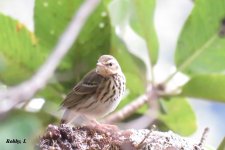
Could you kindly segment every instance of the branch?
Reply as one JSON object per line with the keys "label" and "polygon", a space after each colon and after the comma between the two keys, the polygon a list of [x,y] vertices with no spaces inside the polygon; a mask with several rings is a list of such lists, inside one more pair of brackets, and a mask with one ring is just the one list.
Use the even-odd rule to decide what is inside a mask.
{"label": "branch", "polygon": [[[117,130],[112,132],[101,131],[97,129],[85,126],[81,127],[73,127],[63,124],[59,126],[53,125],[50,124],[44,133],[40,138],[39,142],[37,145],[36,149],[44,150],[49,149],[61,149],[65,150],[66,149],[71,150],[69,149],[90,150],[96,149],[109,150],[168,150],[200,150],[204,149],[197,144],[190,141],[194,141],[189,138],[185,138],[180,136],[176,134],[171,131],[166,132],[162,132],[153,130],[142,129],[138,130],[131,129],[127,130]],[[126,133],[129,132],[129,134]]]}
{"label": "branch", "polygon": [[144,105],[147,101],[147,96],[145,95],[143,95],[139,97],[135,100],[126,106],[124,107],[120,110],[106,117],[103,121],[105,123],[110,123],[108,124],[115,122],[113,123],[118,122],[128,117],[129,116],[139,108]]}
{"label": "branch", "polygon": [[79,34],[87,19],[95,9],[99,3],[101,1],[99,0],[86,0],[81,6],[75,14],[71,22],[59,40],[49,57],[46,61],[39,69],[36,74],[34,74],[32,78],[14,87],[9,88],[8,90],[3,92],[2,90],[0,93],[0,100],[6,101],[1,103],[5,105],[0,105],[0,114],[8,112],[11,109],[17,104],[23,101],[27,101],[28,99],[32,98],[35,93],[46,85],[48,81],[53,75],[56,69],[63,57],[64,57],[71,47],[76,40]]}
{"label": "branch", "polygon": [[120,123],[117,125],[123,129],[130,129],[128,128],[137,129],[142,129],[147,128],[156,120],[158,115],[157,112],[158,111],[153,110],[155,109],[149,108],[147,112],[139,117],[131,120],[131,121]]}

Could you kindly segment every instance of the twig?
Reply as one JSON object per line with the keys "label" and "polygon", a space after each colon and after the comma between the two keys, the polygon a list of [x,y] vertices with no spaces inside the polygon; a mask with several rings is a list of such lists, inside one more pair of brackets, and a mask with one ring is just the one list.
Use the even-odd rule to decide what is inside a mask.
{"label": "twig", "polygon": [[204,144],[208,134],[209,130],[208,126],[207,128],[205,128],[203,133],[199,144],[197,145],[201,147],[204,145]]}
{"label": "twig", "polygon": [[142,147],[145,140],[149,137],[153,130],[154,132],[156,128],[155,124],[154,126],[153,124],[152,128],[148,133],[143,139],[137,146],[137,149],[141,149],[141,147]]}
{"label": "twig", "polygon": [[17,104],[23,101],[25,101],[33,97],[34,94],[39,90],[45,86],[50,78],[51,78],[60,62],[65,55],[69,50],[73,44],[76,40],[79,34],[87,19],[97,6],[99,4],[100,0],[86,0],[81,6],[75,14],[71,22],[59,40],[49,57],[46,61],[39,69],[35,75],[30,79],[14,87],[9,88],[6,92],[0,91],[0,100],[4,102],[5,100],[4,105],[0,105],[0,114],[8,111],[14,107]]}
{"label": "twig", "polygon": [[131,129],[129,128],[135,129],[139,129],[148,128],[150,124],[151,125],[157,118],[157,111],[155,111],[152,107],[148,109],[147,112],[139,117],[131,120],[131,121],[120,123],[118,125],[120,128],[125,129]]}
{"label": "twig", "polygon": [[106,123],[113,123],[118,122],[122,120],[130,115],[134,112],[144,104],[147,102],[147,96],[145,95],[143,95],[139,97],[135,100],[126,106],[124,107],[120,110],[112,114],[105,118],[103,122]]}

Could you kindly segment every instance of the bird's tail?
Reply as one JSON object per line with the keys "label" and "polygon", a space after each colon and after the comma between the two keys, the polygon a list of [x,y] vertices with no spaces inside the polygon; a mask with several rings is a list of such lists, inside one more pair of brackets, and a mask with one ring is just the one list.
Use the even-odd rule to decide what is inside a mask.
{"label": "bird's tail", "polygon": [[60,124],[66,124],[73,120],[73,118],[77,117],[76,116],[76,113],[70,110],[71,109],[66,109],[64,113],[60,122]]}
{"label": "bird's tail", "polygon": [[69,109],[66,109],[64,113],[60,122],[60,124],[67,124],[71,123],[76,126],[88,125],[90,122],[91,121],[90,118],[83,114],[79,113],[76,112]]}

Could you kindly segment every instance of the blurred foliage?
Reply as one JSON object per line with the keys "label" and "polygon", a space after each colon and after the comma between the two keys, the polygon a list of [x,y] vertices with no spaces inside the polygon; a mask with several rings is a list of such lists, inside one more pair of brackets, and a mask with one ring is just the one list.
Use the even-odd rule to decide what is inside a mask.
{"label": "blurred foliage", "polygon": [[[146,0],[140,0],[142,1],[136,0],[113,0],[108,7],[109,8],[109,12],[111,12],[110,17],[112,25],[115,28],[120,27],[124,28],[124,26],[128,25],[139,35],[144,38],[146,46],[148,47],[148,52],[152,65],[156,63],[158,54],[158,42],[154,26],[154,22],[153,18],[154,16],[155,0],[150,1]],[[129,48],[128,51],[130,51]],[[146,60],[141,60],[144,61]]]}
{"label": "blurred foliage", "polygon": [[[42,131],[40,119],[33,113],[29,113],[17,110],[17,111],[12,112],[6,117],[2,120],[1,119],[0,130],[0,141],[1,149],[4,150],[16,150],[14,149],[21,150],[25,150],[34,149],[35,144],[37,139],[39,136],[41,129]],[[20,140],[21,144],[6,144],[7,139],[13,140],[14,139]],[[26,143],[23,143],[23,142],[25,138]],[[21,119],[22,116],[22,121]]]}
{"label": "blurred foliage", "polygon": [[37,42],[37,40],[35,36],[32,32],[28,31],[25,26],[17,21],[12,19],[12,18],[0,14],[0,32],[1,34],[0,39],[1,51],[0,56],[2,64],[2,67],[0,76],[1,80],[9,85],[16,84],[30,77],[37,68],[43,63],[45,58],[46,58],[46,54],[43,50],[43,46],[42,48]]}
{"label": "blurred foliage", "polygon": [[[128,94],[121,102],[118,108],[116,109],[120,109],[129,103],[130,101],[139,96],[139,95],[144,93],[146,85],[145,73],[144,72],[145,68],[143,68],[143,63],[139,61],[140,60],[134,57],[136,56],[132,56],[127,50],[123,42],[120,41],[118,37],[114,34],[112,34],[112,39],[111,43],[112,43],[111,53],[118,59],[122,69],[126,77],[126,85],[128,90],[129,88]],[[128,64],[133,67],[127,67],[127,63]]]}
{"label": "blurred foliage", "polygon": [[58,41],[58,39],[65,29],[72,18],[74,13],[79,7],[80,5],[83,1],[81,0],[72,1],[68,1],[58,0],[57,2],[54,0],[36,0],[35,2],[34,17],[35,23],[34,21],[35,29],[35,35],[37,36],[39,45],[40,44],[47,48],[48,51],[51,51]]}
{"label": "blurred foliage", "polygon": [[149,51],[149,56],[152,64],[155,64],[157,60],[158,52],[158,43],[155,30],[154,23],[154,18],[155,4],[155,0],[133,0],[132,7],[133,5],[133,11],[131,19],[131,25],[135,31],[141,35],[146,41],[147,46]]}
{"label": "blurred foliage", "polygon": [[190,135],[191,134],[196,130],[197,126],[196,122],[196,118],[191,107],[185,97],[174,97],[170,99],[164,99],[162,100],[162,104],[166,109],[166,111],[165,112],[160,114],[159,116],[159,120],[165,124],[170,129],[179,133],[184,136]]}
{"label": "blurred foliage", "polygon": [[187,96],[212,100],[223,101],[225,100],[225,96],[223,90],[225,63],[225,40],[224,36],[225,20],[225,0],[219,0],[215,2],[211,1],[197,0],[195,6],[191,15],[187,21],[184,27],[178,42],[176,54],[176,61],[178,69],[190,75],[190,80],[183,88],[182,95]]}
{"label": "blurred foliage", "polygon": [[225,75],[221,74],[211,74],[207,75],[199,75],[193,76],[189,82],[185,85],[184,86],[181,95],[193,97],[205,99],[216,101],[225,102],[225,96],[224,92],[225,86]]}
{"label": "blurred foliage", "polygon": [[[148,48],[149,57],[152,65],[156,64],[158,52],[158,41],[154,27],[154,22],[153,18],[155,9],[155,1],[139,0],[108,0],[102,2],[91,15],[82,30],[77,40],[59,66],[47,86],[36,94],[35,97],[43,97],[47,100],[40,113],[30,113],[22,111],[17,111],[13,113],[5,120],[1,121],[0,130],[2,140],[4,143],[5,138],[24,138],[31,139],[38,134],[36,131],[50,122],[56,121],[52,115],[57,109],[62,100],[64,95],[90,70],[95,67],[97,58],[103,54],[112,54],[117,58],[127,79],[127,94],[121,102],[117,110],[122,108],[136,98],[146,92],[146,87],[151,82],[146,79],[147,70],[144,61],[132,54],[122,38],[121,40],[117,35],[115,26],[128,23],[131,26],[132,30],[142,37]],[[190,81],[182,87],[181,97],[171,96],[167,99],[164,98],[159,101],[162,107],[157,120],[163,129],[168,128],[183,135],[191,135],[196,129],[196,120],[195,115],[186,97],[202,98],[224,102],[225,100],[224,86],[225,78],[223,74],[225,69],[225,40],[222,34],[221,29],[225,30],[225,25],[221,28],[221,23],[225,18],[225,0],[210,1],[196,0],[195,6],[180,35],[175,56],[176,65],[178,70],[190,76]],[[37,0],[35,2],[34,16],[35,32],[31,32],[21,23],[7,16],[0,14],[0,51],[0,81],[7,85],[15,85],[31,77],[36,70],[42,65],[52,51],[74,14],[84,0],[69,1]],[[109,4],[113,4],[117,6],[113,16],[109,16]],[[135,115],[145,113],[148,108],[146,104],[138,110]],[[10,144],[10,149],[20,148]],[[21,117],[24,121],[18,121]],[[21,145],[21,149],[26,149]]]}
{"label": "blurred foliage", "polygon": [[69,53],[63,61],[59,68],[59,71],[68,71],[68,69],[73,69],[74,73],[78,73],[74,75],[79,75],[80,71],[83,74],[87,73],[87,70],[90,70],[90,68],[94,68],[96,65],[96,60],[100,55],[109,53],[110,47],[110,41],[111,29],[107,11],[103,2],[97,7],[97,8],[94,13],[90,16],[87,22],[83,28],[81,32],[79,37]]}
{"label": "blurred foliage", "polygon": [[[66,94],[82,77],[86,73],[92,68],[94,68],[96,63],[96,59],[102,54],[109,53],[110,47],[110,26],[106,8],[103,2],[97,7],[94,13],[90,16],[87,22],[83,28],[77,40],[74,44],[69,52],[66,56],[62,61],[58,68],[54,77],[52,80],[52,84],[55,84],[50,87],[48,86],[44,89],[39,92],[38,95],[43,96],[47,99],[61,104],[62,99],[62,95],[65,91]],[[39,42],[41,43],[46,46],[47,46],[50,51],[55,45],[59,37],[67,26],[70,21],[72,17],[83,1],[56,1],[50,0],[46,8],[45,1],[36,1],[35,8],[35,27],[38,37],[43,40]],[[44,17],[40,14],[48,14]],[[49,41],[46,39],[52,39]]]}
{"label": "blurred foliage", "polygon": [[217,150],[224,150],[225,148],[225,136],[224,138],[220,144]]}
{"label": "blurred foliage", "polygon": [[225,68],[225,53],[224,49],[225,45],[225,41],[221,34],[221,30],[225,26],[222,22],[225,18],[225,0],[212,1],[199,0],[195,1],[195,6],[183,29],[181,34],[177,46],[176,55],[176,60],[177,68],[182,71],[190,75],[193,75],[201,73],[220,73],[224,72]]}

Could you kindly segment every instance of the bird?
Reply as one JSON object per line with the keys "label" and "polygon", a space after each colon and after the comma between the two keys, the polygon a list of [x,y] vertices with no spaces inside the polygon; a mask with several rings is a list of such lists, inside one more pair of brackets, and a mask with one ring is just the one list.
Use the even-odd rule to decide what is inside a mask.
{"label": "bird", "polygon": [[76,84],[73,88],[67,95],[60,106],[65,109],[64,113],[61,120],[61,124],[66,124],[74,120],[76,121],[76,118],[81,118],[86,121],[90,119],[92,123],[99,124],[96,120],[98,118],[102,118],[110,113],[114,111],[120,102],[123,95],[124,95],[126,87],[126,79],[118,62],[114,56],[110,55],[103,55],[99,57],[96,66],[96,68],[92,70],[83,77],[81,81]]}

